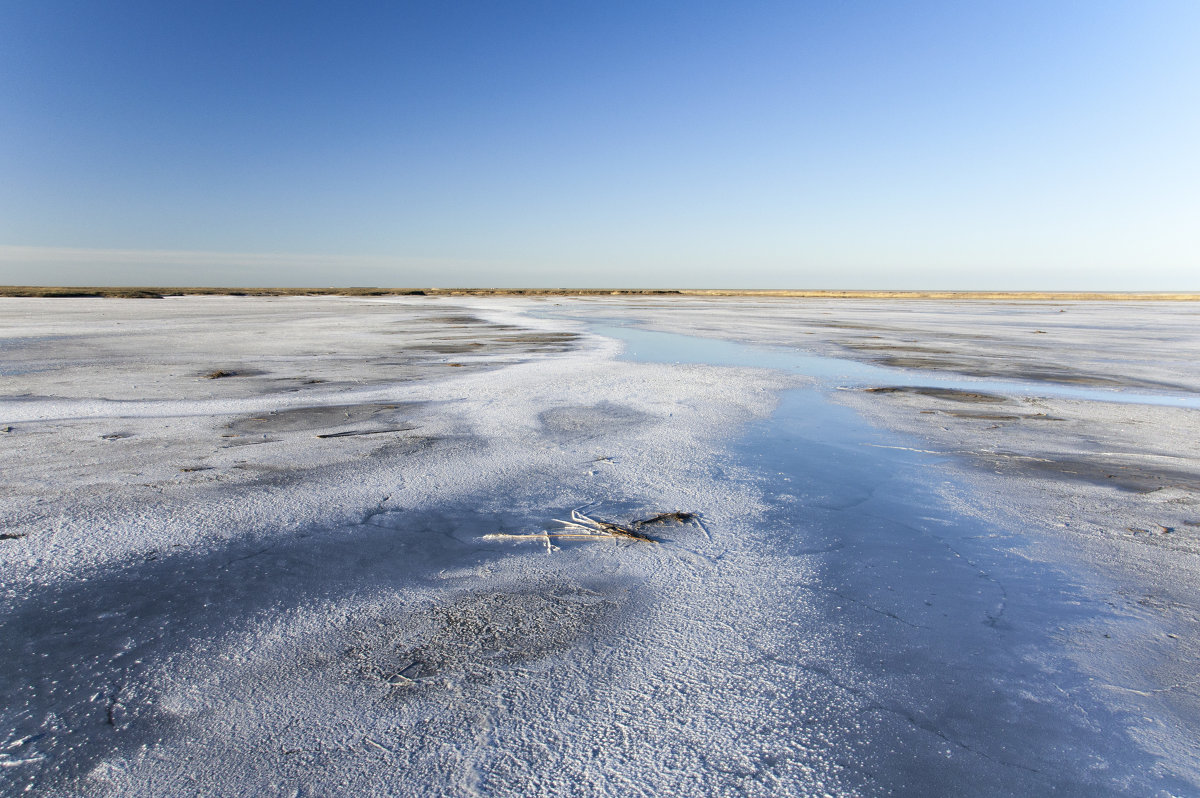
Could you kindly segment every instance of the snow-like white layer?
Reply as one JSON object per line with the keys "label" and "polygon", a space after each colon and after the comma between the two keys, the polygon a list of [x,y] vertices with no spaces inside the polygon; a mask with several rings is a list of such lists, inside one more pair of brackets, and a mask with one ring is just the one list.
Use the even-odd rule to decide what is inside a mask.
{"label": "snow-like white layer", "polygon": [[[7,553],[29,549],[29,579],[41,571],[78,570],[137,553],[252,533],[269,534],[348,520],[395,506],[423,506],[488,491],[488,486],[530,472],[567,470],[582,488],[581,503],[611,473],[652,490],[688,491],[688,481],[667,481],[658,471],[665,460],[695,465],[711,447],[706,438],[726,420],[769,413],[779,379],[701,367],[671,369],[609,361],[617,348],[613,341],[592,338],[581,351],[451,378],[445,369],[407,370],[404,382],[308,386],[303,392],[239,392],[231,396],[207,395],[238,378],[211,381],[191,376],[192,395],[143,401],[82,399],[111,389],[107,373],[75,375],[71,397],[15,398],[0,403],[9,486],[15,495],[3,521],[13,533],[27,535]],[[272,415],[321,406],[389,405],[399,409],[369,420],[323,420],[273,432]],[[403,303],[332,302],[339,327],[374,324],[381,305],[402,316],[409,311]],[[139,363],[153,364],[180,349],[168,316],[159,320],[158,349],[138,352]],[[321,439],[316,435],[406,426],[403,432]],[[311,352],[330,346],[319,331],[300,347]],[[601,455],[621,459],[621,469],[590,462]],[[184,363],[170,368],[193,375],[204,369]],[[265,326],[247,329],[257,340],[272,333]],[[550,410],[562,416],[556,423],[539,417]],[[354,358],[354,350],[336,350],[332,357]],[[305,373],[323,373],[316,357]],[[267,431],[259,435],[250,422],[260,419]],[[436,336],[439,323],[434,319],[425,331]],[[365,319],[354,316],[364,306],[372,312]],[[275,316],[278,300],[263,303]],[[20,573],[20,557],[8,561]],[[54,325],[54,336],[70,334]]]}
{"label": "snow-like white layer", "polygon": [[941,475],[940,498],[957,511],[1027,535],[1021,555],[1033,561],[1053,563],[1068,573],[1079,602],[1091,611],[1054,629],[1056,641],[1088,676],[1090,690],[1106,695],[1108,704],[1123,711],[1138,745],[1162,758],[1165,768],[1181,768],[1197,779],[1194,764],[1200,760],[1200,680],[1194,670],[1200,654],[1200,466],[1192,441],[1200,440],[1200,410],[1055,399],[1010,399],[1005,403],[967,409],[952,402],[905,397],[888,401],[848,391],[838,397],[878,424],[905,431],[941,461],[931,467],[931,479]]}
{"label": "snow-like white layer", "polygon": [[[73,349],[40,372],[59,396],[6,399],[3,444],[12,500],[5,505],[4,560],[5,790],[89,794],[373,794],[757,792],[836,790],[855,734],[854,696],[828,680],[839,669],[838,644],[817,630],[797,638],[807,608],[790,597],[789,583],[805,577],[811,556],[766,563],[756,522],[764,507],[751,472],[721,459],[720,441],[746,421],[768,415],[784,380],[762,371],[615,362],[612,342],[587,339],[580,350],[457,376],[443,370],[410,368],[403,383],[309,385],[300,393],[255,392],[230,378],[201,380],[215,357],[183,359],[196,330],[177,331],[171,319],[230,309],[251,341],[232,336],[240,364],[260,345],[354,360],[344,341],[368,336],[391,313],[403,319],[417,302],[193,300],[163,304],[100,303],[50,319],[24,318],[24,329],[86,352],[96,314],[160,314],[141,322],[141,376],[157,387],[151,399],[94,400],[112,392],[101,351],[80,368]],[[673,508],[700,514],[703,523],[663,527],[661,545],[562,541],[557,549],[484,542],[486,532],[535,532],[589,501],[602,516],[623,521]],[[412,426],[398,432],[318,438],[315,433],[378,426],[381,418],[281,431],[273,419],[299,407],[397,403],[383,426]],[[794,658],[815,657],[820,674],[760,656],[780,636],[799,641]],[[318,314],[310,337],[288,324],[277,342],[270,324],[294,304],[297,314]],[[491,302],[483,309],[491,320],[513,321],[516,302]],[[260,442],[245,429],[258,419],[271,426]],[[418,323],[410,335],[437,334],[441,322]],[[532,330],[573,326],[520,318]],[[800,690],[811,700],[779,700]],[[317,356],[303,374],[321,372]]]}
{"label": "snow-like white layer", "polygon": [[[1149,758],[1134,769],[1181,778],[1175,785],[1158,784],[1165,794],[1191,794],[1200,788],[1200,684],[1193,667],[1200,654],[1200,462],[1195,445],[1200,439],[1200,307],[1193,303],[1051,303],[696,300],[651,304],[580,300],[574,315],[625,319],[643,327],[924,369],[930,386],[955,385],[962,395],[891,388],[923,384],[920,371],[878,372],[825,383],[831,398],[882,428],[903,431],[905,438],[859,441],[864,446],[917,458],[918,482],[935,495],[925,500],[956,514],[959,538],[970,537],[971,517],[985,525],[973,534],[989,542],[971,554],[989,580],[1005,587],[1006,624],[1019,614],[1019,600],[1043,605],[1024,609],[1027,633],[1009,638],[1009,647],[1026,647],[1025,660],[1055,671],[1078,668],[1076,680],[1057,677],[1061,715],[1107,709],[1128,729],[1125,750],[1143,750]],[[1096,739],[1083,732],[1070,741],[1115,776],[1117,751],[1106,757]],[[915,498],[890,512],[918,529],[923,528]],[[1139,392],[1188,402],[1187,408],[1145,404]],[[1154,784],[1115,779],[1129,793],[1154,791]],[[992,728],[992,755],[1005,756],[1004,736]],[[1105,401],[1071,399],[1081,385]],[[904,607],[902,599],[890,596],[880,607]],[[1045,640],[1029,633],[1037,622],[1044,624]],[[901,579],[915,580],[913,557]],[[1013,666],[1005,678],[1015,684],[1022,680]],[[870,595],[870,579],[854,586]],[[1054,699],[1042,695],[1035,700],[1052,707]],[[1022,571],[1043,575],[1022,581]],[[897,614],[912,619],[910,605]],[[1027,582],[1019,599],[1015,585]]]}
{"label": "snow-like white layer", "polygon": [[[1055,547],[1056,507],[1013,474],[975,482],[968,460],[932,459],[906,450],[947,451],[912,419],[940,418],[966,458],[987,448],[976,419],[923,413],[938,401],[909,394],[836,394],[909,438],[877,434],[806,386],[812,381],[759,368],[622,362],[613,341],[588,335],[579,320],[624,318],[662,329],[872,357],[884,348],[941,349],[956,368],[1016,379],[1036,368],[1095,384],[1167,391],[1200,384],[1184,362],[1196,344],[1187,306],[1163,305],[1162,325],[1136,323],[1118,306],[1038,306],[740,301],[247,299],[218,297],[159,300],[0,300],[0,443],[6,486],[2,556],[0,791],[51,794],[739,795],[1184,793],[1196,788],[1194,688],[1158,691],[1185,660],[1166,648],[1143,656],[1135,647],[1192,611],[1184,589],[1170,594],[1171,608],[1147,610],[1167,583],[1194,570],[1188,547],[1150,547],[1115,536],[1111,559],[1153,550],[1155,562],[1119,571],[1141,616],[1101,613],[1101,557],[1090,534]],[[484,539],[485,534],[539,532],[589,501],[599,517],[628,522],[666,509],[699,513],[701,521],[649,527],[662,543],[558,540],[557,548]],[[1121,447],[1161,456],[1182,409],[1146,409]],[[1106,427],[1063,426],[1058,446],[1077,454]],[[1064,501],[1126,503],[1063,481]],[[1086,421],[1094,403],[1058,402],[1046,412]],[[1162,343],[1154,358],[1130,359],[1140,340]],[[1120,332],[1120,345],[1098,350],[1096,330]],[[1160,670],[1138,682],[1131,669],[1148,662]],[[1123,671],[1096,685],[1103,666]]]}
{"label": "snow-like white layer", "polygon": [[923,300],[759,299],[713,299],[674,297],[655,301],[600,298],[564,300],[561,304],[577,317],[632,320],[651,329],[779,347],[795,347],[827,356],[854,358],[912,369],[927,369],[971,376],[1040,381],[1067,386],[1200,393],[1200,304],[1190,302],[1007,302]]}

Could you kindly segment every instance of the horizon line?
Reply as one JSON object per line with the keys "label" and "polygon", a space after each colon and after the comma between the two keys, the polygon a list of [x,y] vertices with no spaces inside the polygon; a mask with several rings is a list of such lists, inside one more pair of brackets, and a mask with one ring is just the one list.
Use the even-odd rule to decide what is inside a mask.
{"label": "horizon line", "polygon": [[910,289],[814,289],[780,288],[756,289],[702,288],[541,287],[506,288],[500,287],[389,287],[362,286],[298,287],[159,286],[102,285],[98,286],[37,285],[0,285],[0,298],[163,298],[171,296],[255,296],[262,297],[339,296],[362,297],[413,296],[676,296],[880,299],[961,299],[1050,301],[1127,300],[1200,301],[1200,291],[1093,291]]}

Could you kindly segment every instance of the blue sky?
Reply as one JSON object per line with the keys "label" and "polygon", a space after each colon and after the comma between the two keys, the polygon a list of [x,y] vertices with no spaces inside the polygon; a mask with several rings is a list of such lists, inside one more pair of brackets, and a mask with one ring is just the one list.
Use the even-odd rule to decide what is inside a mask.
{"label": "blue sky", "polygon": [[547,286],[1200,290],[1200,2],[1089,2],[540,3],[0,2],[0,284]]}

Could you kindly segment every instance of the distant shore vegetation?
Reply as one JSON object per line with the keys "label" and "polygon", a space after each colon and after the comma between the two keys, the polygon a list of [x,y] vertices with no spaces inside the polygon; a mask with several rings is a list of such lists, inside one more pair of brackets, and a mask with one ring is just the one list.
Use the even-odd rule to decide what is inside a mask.
{"label": "distant shore vegetation", "polygon": [[778,289],[649,289],[627,288],[403,288],[347,287],[310,288],[296,287],[230,287],[0,286],[0,297],[75,298],[128,298],[151,299],[173,296],[253,296],[257,297],[326,296],[380,297],[389,296],[656,296],[671,295],[701,297],[767,297],[873,299],[1024,300],[1040,301],[1200,301],[1200,292],[1145,292],[882,290]]}

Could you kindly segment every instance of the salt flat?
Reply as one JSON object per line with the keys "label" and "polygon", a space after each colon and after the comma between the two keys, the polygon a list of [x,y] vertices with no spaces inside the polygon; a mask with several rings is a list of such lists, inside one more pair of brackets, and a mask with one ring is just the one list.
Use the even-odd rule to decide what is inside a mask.
{"label": "salt flat", "polygon": [[[3,452],[0,787],[5,794],[374,794],[419,795],[634,794],[1188,794],[1198,791],[1197,601],[1200,327],[1193,303],[1035,303],[699,298],[309,298],[183,297],[157,300],[0,299],[0,443]],[[672,509],[696,515],[647,527],[658,541],[485,538],[553,531],[576,508],[623,525]]]}

